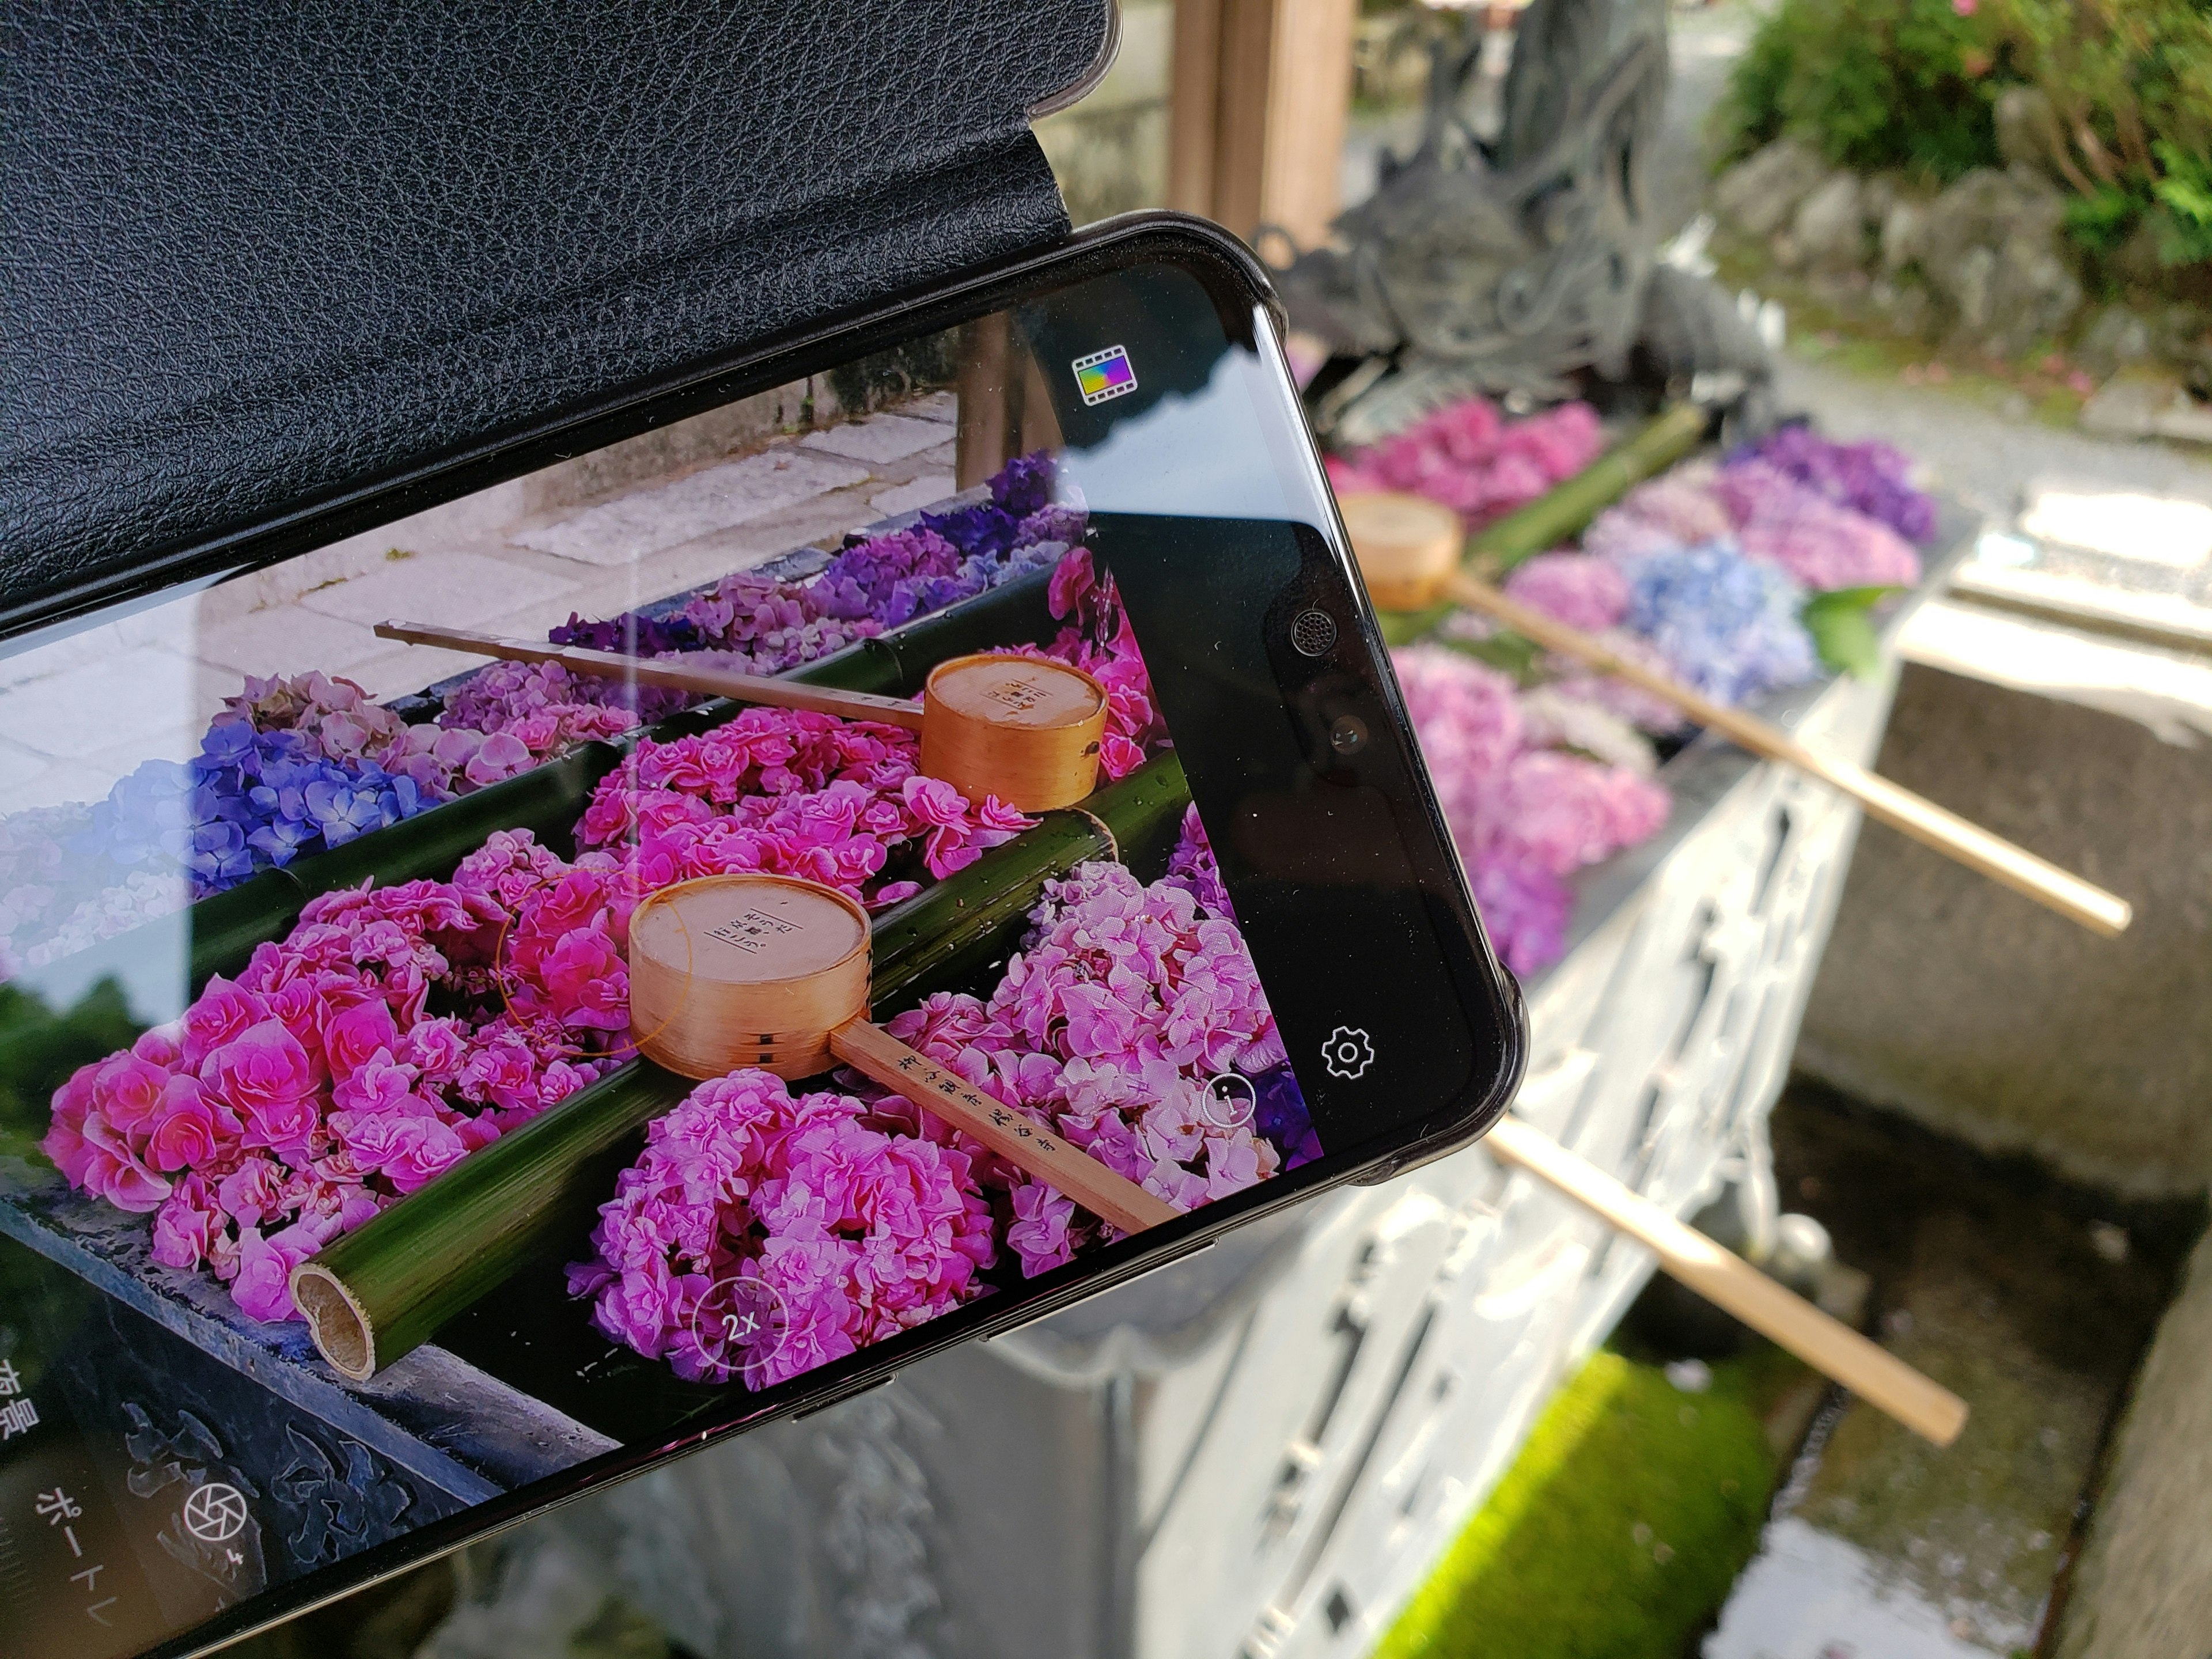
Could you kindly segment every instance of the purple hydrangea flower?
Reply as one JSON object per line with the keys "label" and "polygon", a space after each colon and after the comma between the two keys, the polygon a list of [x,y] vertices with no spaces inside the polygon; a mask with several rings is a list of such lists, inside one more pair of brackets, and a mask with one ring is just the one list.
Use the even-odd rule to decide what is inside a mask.
{"label": "purple hydrangea flower", "polygon": [[1805,424],[1792,424],[1780,428],[1760,442],[1733,455],[1730,462],[1753,456],[1784,471],[1832,501],[1876,520],[1911,542],[1923,544],[1932,539],[1936,527],[1935,503],[1910,483],[1911,463],[1904,453],[1880,440],[1846,444],[1824,439]]}

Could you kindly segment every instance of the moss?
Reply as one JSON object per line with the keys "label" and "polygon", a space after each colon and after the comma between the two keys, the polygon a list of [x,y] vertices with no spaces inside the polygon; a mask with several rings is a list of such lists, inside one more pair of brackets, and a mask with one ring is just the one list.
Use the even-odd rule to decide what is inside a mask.
{"label": "moss", "polygon": [[1444,1659],[1510,1654],[1516,1659],[1672,1659],[1717,1611],[1756,1547],[1780,1465],[1762,1419],[1803,1372],[1790,1357],[1764,1347],[1713,1366],[1713,1386],[1701,1395],[1678,1391],[1659,1367],[1601,1351],[1550,1403],[1510,1470],[1376,1650],[1379,1659]]}

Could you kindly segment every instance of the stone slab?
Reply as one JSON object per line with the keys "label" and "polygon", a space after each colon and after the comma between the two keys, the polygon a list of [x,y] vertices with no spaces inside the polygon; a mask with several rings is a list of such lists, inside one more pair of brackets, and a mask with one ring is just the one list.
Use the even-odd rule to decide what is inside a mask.
{"label": "stone slab", "polygon": [[371,626],[386,619],[431,617],[447,626],[468,627],[572,591],[574,582],[517,563],[477,552],[421,553],[409,558],[386,562],[380,569],[304,595],[298,604],[309,611]]}
{"label": "stone slab", "polygon": [[23,748],[57,758],[75,758],[131,739],[151,744],[187,729],[196,737],[220,702],[209,702],[198,691],[196,666],[189,658],[149,646],[118,652],[111,650],[60,672],[18,685],[0,697],[0,732]]}
{"label": "stone slab", "polygon": [[[519,544],[561,557],[605,566],[623,565],[720,530],[751,522],[820,494],[865,482],[868,471],[839,458],[816,454],[790,446],[779,446],[739,460],[708,467],[669,483],[583,509],[558,522],[519,532],[512,538]],[[938,428],[931,427],[933,441],[942,441]]]}
{"label": "stone slab", "polygon": [[2086,1547],[2078,1563],[2055,1650],[2056,1659],[2199,1659],[2212,1644],[2212,1236],[2198,1245],[2182,1291],[2160,1325],[2119,1430]]}
{"label": "stone slab", "polygon": [[878,414],[811,433],[799,441],[801,447],[819,453],[875,464],[896,461],[944,442],[944,430],[939,423],[892,414]]}
{"label": "stone slab", "polygon": [[1844,1092],[1893,1109],[1989,1152],[2027,1152],[2075,1179],[2145,1198],[2202,1192],[2212,1177],[2212,747],[2177,748],[2127,718],[1933,669],[1908,665],[1878,765],[1881,774],[2120,895],[2136,906],[2133,927],[2116,940],[2094,935],[1901,836],[1876,828],[1863,836],[1798,1044],[1797,1065]]}
{"label": "stone slab", "polygon": [[932,507],[956,492],[957,483],[952,474],[927,474],[868,497],[870,509],[888,516]]}

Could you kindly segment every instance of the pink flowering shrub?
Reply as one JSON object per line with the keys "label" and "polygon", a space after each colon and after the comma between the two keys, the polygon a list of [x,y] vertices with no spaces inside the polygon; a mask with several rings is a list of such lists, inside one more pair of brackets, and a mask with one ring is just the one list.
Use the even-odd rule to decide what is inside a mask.
{"label": "pink flowering shrub", "polygon": [[[891,1032],[1007,1104],[1053,1127],[1107,1165],[1183,1210],[1244,1188],[1277,1172],[1282,1155],[1251,1123],[1224,1121],[1206,1082],[1229,1069],[1255,1078],[1286,1063],[1283,1046],[1242,936],[1232,920],[1207,915],[1188,890],[1170,878],[1146,886],[1121,866],[1099,861],[1049,884],[1029,937],[987,1002],[964,994],[939,993],[890,1023]],[[1008,1188],[1012,1218],[1006,1241],[1031,1277],[1068,1261],[1084,1247],[1118,1235],[1096,1218],[925,1115],[922,1131],[969,1148],[993,1183]]]}
{"label": "pink flowering shrub", "polygon": [[1582,536],[1582,549],[1588,554],[1610,559],[1623,559],[1697,545],[1732,536],[1735,524],[1713,488],[1716,469],[1708,462],[1692,461],[1640,485],[1597,518]]}
{"label": "pink flowering shrub", "polygon": [[617,899],[604,874],[568,866],[524,832],[498,832],[447,881],[338,890],[314,899],[283,942],[260,945],[234,983],[216,976],[177,1024],[146,1031],[130,1049],[79,1069],[55,1096],[45,1150],[70,1183],[128,1211],[153,1212],[152,1256],[173,1269],[210,1267],[246,1314],[264,1322],[295,1317],[287,1281],[296,1262],[595,1076],[625,1049],[627,975],[619,946]]}
{"label": "pink flowering shrub", "polygon": [[1572,900],[1561,878],[1650,837],[1663,825],[1672,805],[1665,789],[1638,769],[1531,745],[1560,724],[1559,710],[1547,707],[1540,722],[1527,711],[1510,677],[1442,646],[1415,646],[1394,652],[1394,661],[1425,761],[1492,943],[1512,970],[1526,975],[1552,963],[1561,952]]}
{"label": "pink flowering shrub", "polygon": [[1419,494],[1458,511],[1472,528],[1525,504],[1588,465],[1601,448],[1602,436],[1595,412],[1586,404],[1573,402],[1509,423],[1487,399],[1474,396],[1432,413],[1377,445],[1326,460],[1331,483],[1339,494],[1364,490],[1391,490]]}
{"label": "pink flowering shrub", "polygon": [[437,745],[449,746],[455,754],[488,752],[520,771],[586,740],[614,738],[641,723],[641,711],[623,699],[605,700],[609,689],[628,690],[622,682],[582,677],[557,664],[495,661],[471,676],[449,695],[435,726]]}
{"label": "pink flowering shrub", "polygon": [[1912,586],[1920,580],[1921,562],[1914,548],[1887,524],[1832,500],[1764,460],[1747,458],[1723,466],[1717,477],[1716,494],[1732,518],[1737,539],[1746,556],[1779,566],[1805,586],[1816,592],[1860,586]]}
{"label": "pink flowering shrub", "polygon": [[1571,552],[1552,552],[1536,556],[1515,567],[1507,578],[1504,590],[1510,597],[1583,631],[1595,633],[1619,625],[1627,611],[1631,590],[1626,576],[1612,562]]}
{"label": "pink flowering shrub", "polygon": [[532,764],[538,755],[514,735],[487,737],[483,731],[456,731],[429,724],[410,725],[371,700],[363,687],[348,679],[313,672],[293,677],[246,678],[242,694],[227,699],[222,720],[244,720],[254,732],[296,731],[307,739],[305,753],[356,769],[372,763],[394,776],[410,776],[433,799],[467,792],[514,775]]}
{"label": "pink flowering shrub", "polygon": [[585,864],[600,869],[623,868],[630,887],[647,891],[698,876],[750,871],[799,877],[839,889],[872,908],[883,908],[920,890],[921,882],[896,873],[897,860],[941,879],[1033,823],[993,797],[973,804],[946,782],[918,774],[919,738],[903,728],[802,711],[752,707],[706,732],[665,743],[645,740],[597,788],[576,833]]}
{"label": "pink flowering shrub", "polygon": [[[649,1126],[644,1153],[622,1175],[592,1237],[593,1259],[568,1268],[569,1293],[591,1299],[593,1327],[647,1358],[667,1359],[679,1377],[719,1382],[736,1375],[755,1388],[769,1386],[941,1315],[983,1291],[978,1273],[995,1261],[993,1216],[965,1151],[886,1127],[861,1100],[830,1091],[794,1097],[778,1077],[744,1068],[702,1085],[670,1114]],[[760,1335],[749,1343],[732,1341],[717,1315],[716,1287],[734,1279],[759,1283]]]}
{"label": "pink flowering shrub", "polygon": [[1718,467],[1696,461],[1638,487],[1595,521],[1582,538],[1584,552],[1618,563],[1719,543],[1740,550],[1746,556],[1781,568],[1802,586],[1816,592],[1855,586],[1912,586],[1920,580],[1920,561],[1913,547],[1888,524],[1836,499],[1753,452],[1744,452]]}

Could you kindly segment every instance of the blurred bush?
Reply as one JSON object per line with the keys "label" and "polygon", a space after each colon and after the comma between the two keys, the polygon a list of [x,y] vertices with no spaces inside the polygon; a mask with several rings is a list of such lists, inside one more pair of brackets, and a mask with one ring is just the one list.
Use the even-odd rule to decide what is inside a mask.
{"label": "blurred bush", "polygon": [[1960,15],[1952,0],[1784,0],[1761,25],[1738,64],[1719,112],[1728,159],[1735,159],[1785,135],[1813,143],[1832,164],[1866,173],[1903,167],[1947,183],[1975,167],[1999,165],[1992,107],[1998,88],[1988,75],[1972,72],[1988,32],[1975,16]]}

